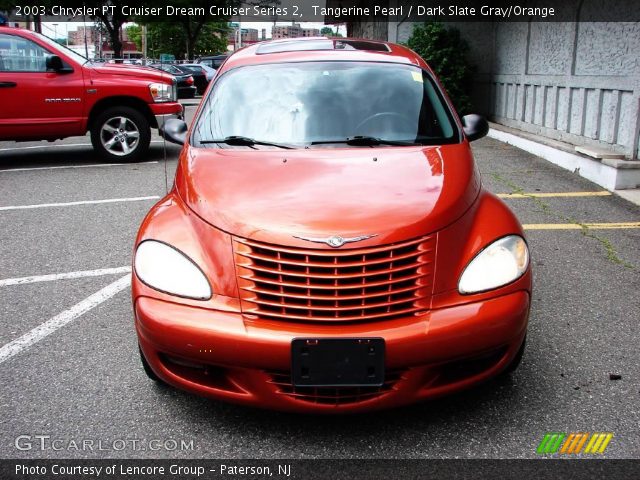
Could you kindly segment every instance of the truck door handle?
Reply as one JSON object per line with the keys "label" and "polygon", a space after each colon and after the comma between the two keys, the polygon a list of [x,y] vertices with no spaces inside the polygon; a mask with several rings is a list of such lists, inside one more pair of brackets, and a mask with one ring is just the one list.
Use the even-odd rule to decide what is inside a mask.
{"label": "truck door handle", "polygon": [[0,88],[12,88],[17,86],[17,83],[15,82],[0,82]]}

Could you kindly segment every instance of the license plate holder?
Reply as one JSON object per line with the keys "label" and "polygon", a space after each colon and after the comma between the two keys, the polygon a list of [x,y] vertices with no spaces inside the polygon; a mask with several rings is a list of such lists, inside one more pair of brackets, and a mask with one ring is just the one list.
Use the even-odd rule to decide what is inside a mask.
{"label": "license plate holder", "polygon": [[385,341],[381,338],[295,338],[291,344],[292,378],[293,385],[300,387],[335,387],[380,386],[384,383],[385,371],[384,367],[385,351]]}

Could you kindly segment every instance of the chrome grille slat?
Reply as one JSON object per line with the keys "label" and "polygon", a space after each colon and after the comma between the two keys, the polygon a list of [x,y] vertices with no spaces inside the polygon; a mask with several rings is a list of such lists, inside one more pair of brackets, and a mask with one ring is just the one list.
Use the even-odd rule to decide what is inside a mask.
{"label": "chrome grille slat", "polygon": [[410,315],[428,308],[432,292],[432,277],[435,254],[435,236],[431,236],[377,247],[342,249],[311,249],[279,246],[238,238],[234,239],[234,248],[243,313],[260,317],[281,320],[322,322],[363,321],[370,319],[387,319]]}

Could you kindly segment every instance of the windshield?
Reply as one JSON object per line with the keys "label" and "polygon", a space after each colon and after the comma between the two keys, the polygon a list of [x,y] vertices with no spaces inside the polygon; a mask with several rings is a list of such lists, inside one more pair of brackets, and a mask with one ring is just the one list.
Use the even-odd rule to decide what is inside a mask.
{"label": "windshield", "polygon": [[51,46],[58,49],[65,55],[71,58],[75,61],[82,65],[90,61],[85,57],[71,49],[41,34],[39,38]]}
{"label": "windshield", "polygon": [[238,148],[238,145],[226,145],[210,142],[236,136],[255,140],[300,147],[321,144],[342,143],[354,137],[373,137],[384,141],[426,144],[431,145],[458,142],[458,134],[450,112],[428,74],[417,67],[394,63],[337,62],[312,62],[247,66],[229,71],[220,78],[207,98],[194,128],[192,145],[220,148]]}

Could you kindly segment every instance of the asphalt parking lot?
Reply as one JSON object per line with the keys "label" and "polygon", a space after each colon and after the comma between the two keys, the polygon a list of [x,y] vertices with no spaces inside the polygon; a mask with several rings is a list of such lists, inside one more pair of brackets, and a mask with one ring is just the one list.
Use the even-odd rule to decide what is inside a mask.
{"label": "asphalt parking lot", "polygon": [[[392,411],[346,417],[314,417],[260,411],[208,400],[152,384],[145,376],[138,357],[127,279],[135,233],[145,213],[166,191],[163,141],[154,135],[150,157],[142,164],[104,165],[92,151],[87,137],[51,143],[0,144],[0,458],[158,458],[532,458],[545,432],[611,432],[615,435],[603,456],[607,458],[640,458],[640,321],[640,209],[581,178],[515,148],[486,138],[473,145],[486,188],[502,195],[526,226],[534,267],[534,294],[527,349],[522,365],[510,380],[498,380],[452,397]],[[16,437],[50,436],[62,450],[41,449],[38,441],[30,448],[16,449]],[[170,185],[180,147],[167,145],[166,175]],[[104,442],[106,449],[73,449],[69,443],[90,439]],[[127,441],[124,449],[114,448],[114,439]],[[151,440],[160,440],[162,448],[150,449]],[[196,107],[187,107],[188,117]]]}

